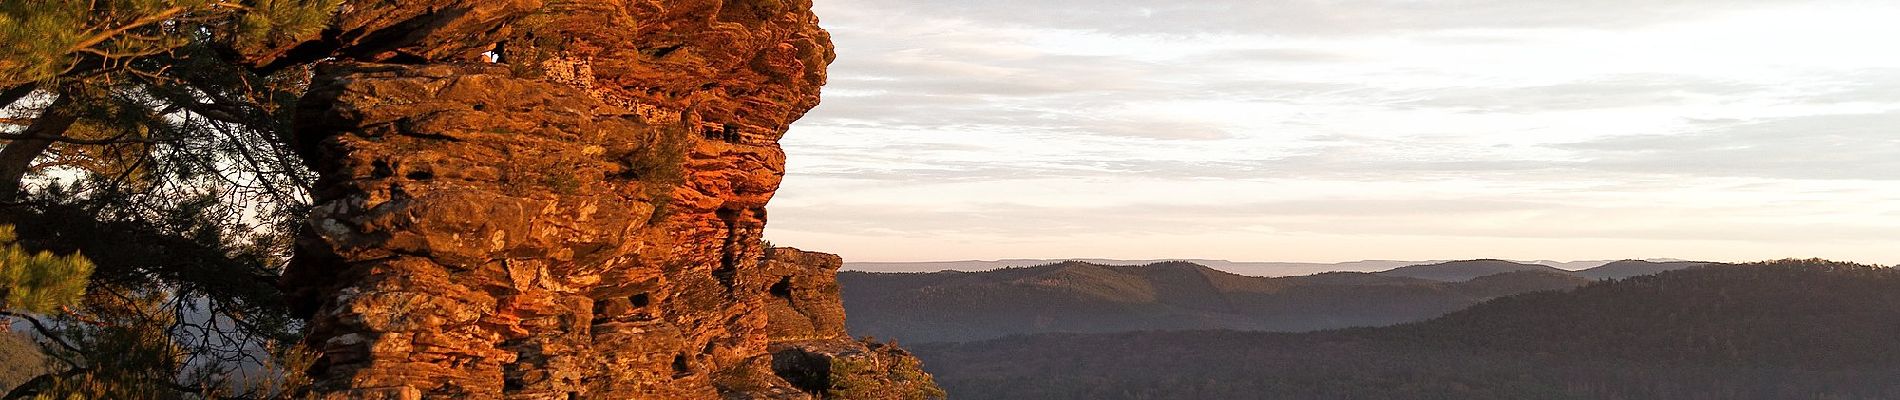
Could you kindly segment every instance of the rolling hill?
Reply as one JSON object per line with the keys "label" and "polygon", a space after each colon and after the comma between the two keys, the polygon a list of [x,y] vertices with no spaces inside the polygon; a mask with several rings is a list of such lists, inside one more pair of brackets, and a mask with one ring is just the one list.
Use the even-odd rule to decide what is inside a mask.
{"label": "rolling hill", "polygon": [[[957,271],[973,272],[1044,265],[1070,261],[1077,261],[1102,265],[1144,265],[1175,261],[1185,261],[1232,273],[1251,276],[1294,276],[1337,271],[1360,272],[1372,272],[1421,263],[1416,261],[1384,260],[1368,260],[1332,263],[1290,262],[1253,262],[1206,259],[1161,259],[1139,260],[1087,258],[1068,259],[1021,259],[897,262],[846,262],[844,270],[870,272],[924,272]],[[1597,262],[1588,265],[1593,266],[1602,264]]]}
{"label": "rolling hill", "polygon": [[1512,270],[1455,283],[1386,274],[1335,272],[1304,276],[1271,278],[1236,275],[1188,262],[1164,262],[1138,266],[1115,266],[1073,261],[1023,268],[1008,268],[982,272],[892,273],[840,272],[850,331],[855,333],[910,342],[966,341],[1044,332],[1111,332],[1151,330],[1225,329],[1292,332],[1362,326],[1379,326],[1423,320],[1463,308],[1494,297],[1532,291],[1569,289],[1589,282],[1562,270]]}
{"label": "rolling hill", "polygon": [[966,343],[937,343],[912,346],[953,399],[1610,399],[1900,399],[1900,317],[1900,273],[1888,268],[1813,260],[1788,260],[1762,263],[1714,266],[1598,282],[1567,292],[1537,292],[1504,297],[1427,321],[1397,326],[1294,334],[1232,331],[1134,332],[1104,334],[1044,334]]}
{"label": "rolling hill", "polygon": [[[998,269],[1037,266],[1070,261],[1078,261],[1103,265],[1143,265],[1174,261],[1185,261],[1240,275],[1271,277],[1308,275],[1329,272],[1377,272],[1407,266],[1448,262],[1452,260],[1409,261],[1395,260],[1368,260],[1326,263],[1312,262],[1273,262],[1235,261],[1212,259],[1158,259],[1142,260],[1087,258],[1068,259],[1019,259],[887,262],[847,261],[843,269],[848,271],[914,273],[950,271],[978,272]],[[1568,271],[1579,271],[1609,264],[1617,260],[1557,261],[1553,260],[1509,261],[1509,262],[1549,266]],[[1648,259],[1658,263],[1680,262],[1674,259]]]}
{"label": "rolling hill", "polygon": [[1665,261],[1661,262],[1638,260],[1623,260],[1605,264],[1597,267],[1576,271],[1577,275],[1596,280],[1611,279],[1621,279],[1638,276],[1651,275],[1663,272],[1709,265],[1709,262],[1683,261]]}
{"label": "rolling hill", "polygon": [[1573,272],[1545,265],[1521,263],[1511,261],[1492,259],[1453,261],[1428,264],[1405,266],[1377,273],[1383,275],[1423,279],[1446,282],[1461,282],[1485,276],[1513,272],[1533,271],[1567,275]]}

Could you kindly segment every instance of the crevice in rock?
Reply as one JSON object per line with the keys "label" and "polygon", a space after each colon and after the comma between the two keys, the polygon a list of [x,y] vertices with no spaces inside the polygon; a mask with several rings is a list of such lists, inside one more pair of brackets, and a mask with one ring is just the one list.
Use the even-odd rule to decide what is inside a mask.
{"label": "crevice in rock", "polygon": [[736,287],[736,281],[742,248],[740,227],[738,226],[739,210],[732,208],[722,208],[716,211],[716,216],[720,220],[725,232],[720,266],[713,271],[713,275],[730,295]]}
{"label": "crevice in rock", "polygon": [[405,55],[421,61],[411,63],[387,58],[377,58],[382,54],[413,44],[410,38],[425,37],[426,33],[444,25],[446,21],[450,21],[468,14],[469,9],[459,8],[440,9],[434,8],[403,21],[365,33],[361,30],[341,33],[352,35],[362,35],[351,42],[342,52],[374,61],[385,63],[420,64],[430,62],[425,58],[412,55]]}
{"label": "crevice in rock", "polygon": [[388,64],[420,65],[429,63],[431,61],[424,57],[404,52],[395,52],[395,53],[377,61]]}
{"label": "crevice in rock", "polygon": [[639,52],[649,57],[656,58],[664,58],[683,47],[683,45],[672,45],[666,46],[652,48],[640,49]]}

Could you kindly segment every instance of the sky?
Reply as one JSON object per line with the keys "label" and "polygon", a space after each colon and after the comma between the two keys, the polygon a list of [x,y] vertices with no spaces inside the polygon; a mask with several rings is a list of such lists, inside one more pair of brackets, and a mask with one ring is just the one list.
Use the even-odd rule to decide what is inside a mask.
{"label": "sky", "polygon": [[782,143],[789,157],[787,178],[771,204],[767,238],[777,244],[842,254],[848,261],[912,261],[1017,258],[1184,258],[1314,262],[1488,258],[1573,260],[1659,258],[1735,261],[1817,257],[1881,264],[1900,263],[1900,53],[1900,2],[1784,0],[1169,0],[816,0],[816,11],[838,48],[822,104],[795,124]]}

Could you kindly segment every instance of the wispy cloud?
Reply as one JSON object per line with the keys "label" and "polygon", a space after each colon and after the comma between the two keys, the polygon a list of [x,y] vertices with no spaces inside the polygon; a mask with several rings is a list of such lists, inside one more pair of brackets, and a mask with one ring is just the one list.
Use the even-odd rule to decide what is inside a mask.
{"label": "wispy cloud", "polygon": [[824,102],[786,137],[791,172],[773,207],[771,237],[867,260],[1060,256],[1050,252],[1092,249],[1135,258],[1166,256],[1254,259],[1454,258],[1454,254],[1539,258],[1831,256],[1877,262],[1900,262],[1900,253],[1848,245],[1860,237],[1900,233],[1900,193],[1877,187],[1900,176],[1900,54],[1885,51],[1887,38],[1900,36],[1900,5],[1866,1],[1725,0],[1299,1],[829,0],[817,6],[840,49]]}

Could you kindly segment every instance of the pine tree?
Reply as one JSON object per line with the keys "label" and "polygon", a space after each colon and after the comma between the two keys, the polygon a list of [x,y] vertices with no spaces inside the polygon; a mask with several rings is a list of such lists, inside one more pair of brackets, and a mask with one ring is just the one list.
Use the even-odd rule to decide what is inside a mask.
{"label": "pine tree", "polygon": [[36,313],[49,313],[58,311],[60,307],[77,304],[83,295],[94,266],[88,259],[78,254],[59,256],[47,251],[33,252],[24,249],[19,245],[12,226],[0,226],[0,293],[4,293],[4,303],[0,303],[0,309]]}
{"label": "pine tree", "polygon": [[10,87],[62,78],[73,78],[127,68],[141,58],[158,57],[199,40],[216,40],[231,48],[256,48],[291,38],[308,36],[325,25],[329,12],[339,6],[341,0],[260,0],[238,1],[200,0],[6,0],[0,3],[0,52],[0,87]]}
{"label": "pine tree", "polygon": [[[35,393],[66,393],[89,397],[152,397],[148,390],[201,394],[218,390],[233,362],[256,359],[247,349],[281,348],[299,335],[274,283],[289,253],[290,233],[307,205],[310,174],[288,145],[290,113],[307,86],[308,66],[294,63],[264,67],[244,63],[239,55],[311,40],[327,24],[342,0],[0,0],[0,183],[0,223],[18,228],[0,233],[0,282],[6,290],[4,308],[47,317],[39,333],[50,338],[49,354],[62,360],[60,369],[21,387]],[[183,321],[171,316],[206,314],[217,322]],[[205,337],[240,338],[217,341],[188,340]]]}

